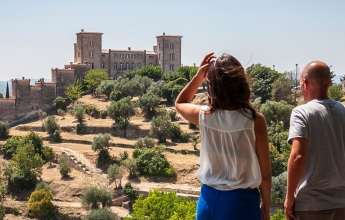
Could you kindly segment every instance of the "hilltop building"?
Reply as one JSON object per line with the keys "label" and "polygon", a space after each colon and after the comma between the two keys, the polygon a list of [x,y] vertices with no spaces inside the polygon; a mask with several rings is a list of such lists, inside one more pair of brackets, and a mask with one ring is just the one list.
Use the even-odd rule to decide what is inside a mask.
{"label": "hilltop building", "polygon": [[127,50],[102,49],[102,33],[98,32],[86,32],[82,29],[77,35],[77,41],[74,45],[74,62],[64,65],[64,68],[51,68],[51,82],[45,82],[43,78],[37,81],[34,85],[30,85],[30,79],[12,79],[12,97],[8,99],[0,99],[0,121],[7,121],[12,125],[36,116],[39,109],[47,111],[53,108],[53,102],[57,96],[65,97],[65,87],[74,82],[75,79],[83,79],[86,71],[90,69],[101,68],[106,70],[111,78],[116,79],[124,74],[125,70],[131,70],[148,65],[161,66],[164,72],[168,72],[175,71],[181,64],[181,40],[182,36],[174,35],[164,35],[157,36],[157,45],[153,46],[153,51],[139,50],[132,50],[129,46]]}

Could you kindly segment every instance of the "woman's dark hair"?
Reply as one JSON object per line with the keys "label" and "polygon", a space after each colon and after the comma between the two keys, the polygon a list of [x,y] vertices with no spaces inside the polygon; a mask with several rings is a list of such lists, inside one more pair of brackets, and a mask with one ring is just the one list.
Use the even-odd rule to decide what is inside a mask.
{"label": "woman's dark hair", "polygon": [[209,69],[207,76],[207,83],[208,99],[211,113],[214,111],[219,109],[224,110],[236,110],[240,112],[246,116],[250,118],[255,119],[256,115],[255,109],[251,106],[250,101],[250,94],[251,94],[248,81],[247,80],[247,76],[243,67],[238,60],[234,57],[228,54],[224,54],[216,59]]}

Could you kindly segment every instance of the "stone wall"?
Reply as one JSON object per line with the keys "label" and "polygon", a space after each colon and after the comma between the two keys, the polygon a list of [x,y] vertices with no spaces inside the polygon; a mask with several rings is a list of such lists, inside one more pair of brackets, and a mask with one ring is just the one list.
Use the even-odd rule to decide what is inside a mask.
{"label": "stone wall", "polygon": [[15,99],[13,98],[8,99],[2,98],[4,99],[0,99],[0,121],[4,121],[9,122],[15,119],[15,113],[14,115],[15,109]]}

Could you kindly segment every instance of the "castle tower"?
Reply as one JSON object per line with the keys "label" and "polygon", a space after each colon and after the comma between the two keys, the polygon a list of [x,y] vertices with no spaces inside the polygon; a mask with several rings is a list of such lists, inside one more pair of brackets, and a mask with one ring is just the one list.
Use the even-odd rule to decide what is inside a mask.
{"label": "castle tower", "polygon": [[158,62],[159,66],[161,66],[164,72],[169,72],[176,71],[179,66],[181,66],[181,40],[182,36],[176,35],[165,35],[165,33],[162,34],[164,35],[157,36],[157,50]]}
{"label": "castle tower", "polygon": [[79,64],[89,63],[90,65],[90,69],[102,68],[101,67],[102,45],[102,34],[104,33],[96,32],[84,32],[84,29],[81,29],[81,32],[77,33],[76,32],[77,38],[77,43],[74,44],[74,63],[81,63]]}

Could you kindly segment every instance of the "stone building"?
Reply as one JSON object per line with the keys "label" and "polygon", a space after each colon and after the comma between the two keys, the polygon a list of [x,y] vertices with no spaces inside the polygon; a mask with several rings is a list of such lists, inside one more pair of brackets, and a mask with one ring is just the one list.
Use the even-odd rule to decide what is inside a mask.
{"label": "stone building", "polygon": [[11,125],[37,116],[38,110],[48,111],[53,108],[53,102],[57,96],[65,97],[65,87],[73,83],[76,79],[83,80],[86,71],[97,68],[101,68],[106,70],[111,78],[116,79],[124,74],[125,70],[130,70],[148,65],[161,66],[164,72],[168,72],[175,71],[181,64],[181,40],[182,36],[168,35],[163,34],[157,37],[157,45],[153,46],[153,51],[139,50],[132,50],[129,46],[127,50],[122,50],[102,49],[102,33],[96,32],[86,32],[82,29],[77,35],[77,41],[74,45],[74,62],[64,65],[64,68],[51,68],[51,82],[45,82],[43,78],[37,81],[34,85],[30,85],[30,79],[12,79],[12,97],[8,99],[0,99],[0,121],[7,121]]}
{"label": "stone building", "polygon": [[81,32],[77,33],[77,43],[74,44],[74,63],[89,63],[91,69],[97,68],[101,68],[106,70],[111,78],[116,79],[118,77],[123,75],[126,70],[131,70],[142,67],[147,65],[160,66],[165,73],[175,71],[181,64],[181,40],[182,36],[176,35],[164,35],[157,36],[157,45],[153,46],[153,51],[141,50],[134,50],[130,47],[126,50],[102,49],[102,33],[98,32],[86,32],[81,28]]}

